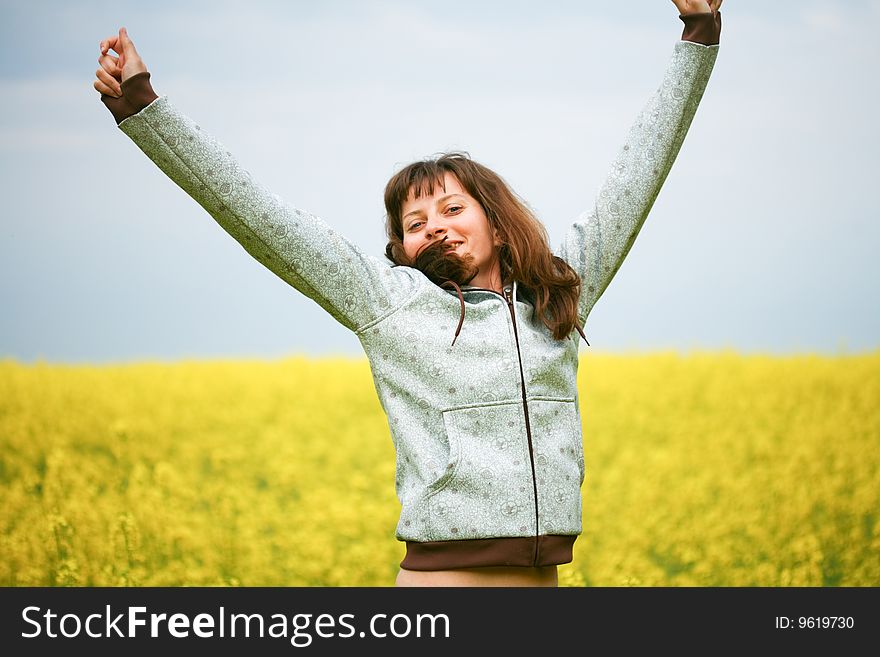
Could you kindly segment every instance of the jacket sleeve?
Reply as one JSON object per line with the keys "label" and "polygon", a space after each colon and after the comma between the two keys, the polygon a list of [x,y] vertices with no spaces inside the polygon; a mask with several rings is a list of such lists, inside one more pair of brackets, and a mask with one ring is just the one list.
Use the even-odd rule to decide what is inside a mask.
{"label": "jacket sleeve", "polygon": [[[347,328],[356,332],[387,315],[414,291],[417,281],[411,268],[397,267],[364,252],[316,216],[289,204],[255,180],[223,145],[199,125],[176,109],[167,97],[154,94],[142,96],[149,104],[139,109],[120,105],[123,99],[101,98],[117,119],[117,126],[175,183],[196,201],[253,257],[290,285],[316,302]],[[146,83],[149,73],[132,82],[132,87]]]}
{"label": "jacket sleeve", "polygon": [[[557,254],[577,272],[581,280],[581,291],[578,304],[578,317],[582,324],[615,275],[632,246],[653,205],[681,147],[709,80],[719,50],[718,37],[706,39],[706,21],[699,39],[715,44],[696,42],[696,28],[685,20],[686,26],[682,40],[676,42],[661,85],[649,100],[630,127],[625,143],[618,153],[592,207],[577,217],[567,231]],[[720,31],[720,11],[711,19],[716,29]],[[690,34],[694,41],[684,39]]]}

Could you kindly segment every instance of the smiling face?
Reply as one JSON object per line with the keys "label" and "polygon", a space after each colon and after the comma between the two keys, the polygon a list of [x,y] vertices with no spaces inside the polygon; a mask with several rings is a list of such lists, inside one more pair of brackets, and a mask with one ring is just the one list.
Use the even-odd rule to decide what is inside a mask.
{"label": "smiling face", "polygon": [[430,245],[443,241],[461,255],[470,254],[478,272],[469,285],[501,291],[500,268],[498,256],[499,241],[493,231],[482,207],[462,186],[453,174],[444,171],[444,186],[435,185],[433,195],[415,198],[413,189],[402,208],[403,247],[406,254],[412,260]]}

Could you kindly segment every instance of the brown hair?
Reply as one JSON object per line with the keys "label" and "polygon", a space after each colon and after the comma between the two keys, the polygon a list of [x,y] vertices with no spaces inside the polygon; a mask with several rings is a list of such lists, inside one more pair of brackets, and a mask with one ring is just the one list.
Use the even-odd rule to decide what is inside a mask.
{"label": "brown hair", "polygon": [[558,340],[566,338],[577,325],[577,304],[581,282],[577,274],[564,260],[552,254],[546,230],[524,201],[515,194],[497,173],[471,159],[468,153],[455,151],[441,154],[437,157],[409,164],[391,178],[385,187],[386,229],[388,239],[385,254],[393,263],[421,269],[436,285],[449,278],[460,284],[467,284],[477,274],[471,254],[464,256],[443,250],[438,242],[427,248],[412,262],[403,251],[402,209],[411,192],[417,197],[434,194],[434,182],[444,188],[444,176],[446,172],[454,175],[464,189],[482,206],[490,226],[501,242],[499,256],[502,284],[507,284],[515,279],[533,298],[535,313]]}

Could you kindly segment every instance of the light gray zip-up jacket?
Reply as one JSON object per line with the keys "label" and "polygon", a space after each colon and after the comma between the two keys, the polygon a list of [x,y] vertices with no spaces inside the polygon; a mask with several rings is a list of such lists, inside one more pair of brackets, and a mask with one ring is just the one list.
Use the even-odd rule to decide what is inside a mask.
{"label": "light gray zip-up jacket", "polygon": [[[258,261],[319,305],[357,335],[368,358],[379,398],[387,415],[396,453],[396,491],[402,507],[396,535],[408,548],[401,566],[418,571],[477,566],[540,566],[571,562],[572,545],[582,530],[581,488],[585,472],[577,383],[579,334],[557,341],[533,314],[533,307],[515,281],[500,293],[470,286],[450,290],[434,284],[418,270],[366,254],[315,215],[288,204],[253,178],[224,147],[162,95],[120,122],[118,127]],[[661,84],[634,122],[592,207],[574,220],[556,254],[569,263],[583,280],[577,315],[582,326],[619,268],[641,228],[678,153],[713,70],[719,45],[677,41]]]}

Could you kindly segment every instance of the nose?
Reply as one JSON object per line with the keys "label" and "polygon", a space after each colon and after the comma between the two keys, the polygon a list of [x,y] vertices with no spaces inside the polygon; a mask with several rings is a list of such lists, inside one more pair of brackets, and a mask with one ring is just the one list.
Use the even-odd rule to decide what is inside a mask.
{"label": "nose", "polygon": [[442,219],[436,219],[434,220],[429,220],[428,227],[426,230],[426,236],[430,239],[441,239],[445,234],[446,230],[442,223]]}

